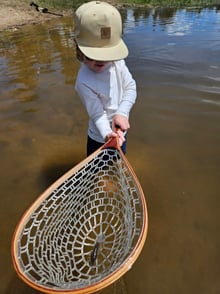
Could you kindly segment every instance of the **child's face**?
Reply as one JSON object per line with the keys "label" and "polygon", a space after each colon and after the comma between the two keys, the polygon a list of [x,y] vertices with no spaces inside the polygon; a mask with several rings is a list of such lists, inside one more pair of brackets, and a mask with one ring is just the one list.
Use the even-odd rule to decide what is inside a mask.
{"label": "child's face", "polygon": [[97,61],[90,59],[86,57],[85,56],[84,62],[91,70],[97,73],[101,73],[102,72],[108,67],[111,62],[109,61]]}

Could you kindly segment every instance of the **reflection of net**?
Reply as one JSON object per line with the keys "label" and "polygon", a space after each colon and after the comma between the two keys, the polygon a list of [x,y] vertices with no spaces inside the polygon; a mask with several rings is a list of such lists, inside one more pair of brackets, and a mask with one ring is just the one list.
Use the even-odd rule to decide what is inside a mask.
{"label": "reflection of net", "polygon": [[19,264],[26,277],[36,284],[55,289],[71,289],[85,287],[98,282],[113,272],[124,263],[134,249],[141,234],[143,223],[143,209],[139,192],[132,175],[120,154],[118,150],[108,149],[103,149],[97,156],[82,167],[48,195],[45,199],[28,218],[17,243]]}

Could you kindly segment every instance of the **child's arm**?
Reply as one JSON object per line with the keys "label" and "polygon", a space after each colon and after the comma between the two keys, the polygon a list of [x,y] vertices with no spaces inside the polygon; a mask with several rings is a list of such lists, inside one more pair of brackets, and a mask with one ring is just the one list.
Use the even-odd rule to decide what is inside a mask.
{"label": "child's arm", "polygon": [[121,75],[120,76],[123,93],[122,98],[120,102],[117,110],[113,119],[112,125],[114,130],[116,125],[118,125],[122,131],[127,131],[130,127],[129,118],[129,114],[136,100],[137,93],[136,88],[136,83],[131,74],[127,66],[126,65],[124,60],[122,60],[117,64],[119,64],[120,70]]}
{"label": "child's arm", "polygon": [[96,93],[94,89],[90,88],[87,84],[83,83],[77,83],[75,87],[76,90],[80,98],[86,109],[89,116],[94,122],[104,140],[106,139],[106,134],[108,134],[112,132],[112,128],[111,127],[106,113],[103,108],[103,105],[101,101],[98,97],[98,93]]}

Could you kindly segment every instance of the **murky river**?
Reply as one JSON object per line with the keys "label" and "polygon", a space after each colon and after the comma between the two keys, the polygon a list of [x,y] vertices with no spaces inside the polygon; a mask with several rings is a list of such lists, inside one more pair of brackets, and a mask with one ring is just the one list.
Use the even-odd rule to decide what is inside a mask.
{"label": "murky river", "polygon": [[[215,294],[220,293],[220,222],[219,218],[220,194],[220,11],[216,7],[198,10],[148,9],[127,9],[123,10],[125,40],[130,50],[127,63],[137,83],[138,91],[138,100],[131,114],[131,128],[129,132],[127,157],[137,174],[145,192],[149,215],[149,229],[147,241],[141,254],[131,270],[117,283],[102,291],[102,293],[121,294],[177,294]],[[1,160],[0,179],[1,193],[0,204],[0,264],[0,294],[31,294],[37,292],[27,286],[17,278],[12,266],[10,251],[11,238],[16,225],[24,211],[35,199],[38,195],[61,175],[85,157],[85,150],[87,123],[87,115],[75,93],[73,87],[79,65],[74,56],[73,43],[73,23],[71,18],[58,18],[47,23],[33,26],[27,26],[13,32],[0,32],[0,156]]]}

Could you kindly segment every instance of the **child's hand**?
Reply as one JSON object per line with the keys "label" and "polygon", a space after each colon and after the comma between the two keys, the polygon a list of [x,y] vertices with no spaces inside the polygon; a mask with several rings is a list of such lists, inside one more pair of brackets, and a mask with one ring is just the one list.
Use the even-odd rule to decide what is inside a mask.
{"label": "child's hand", "polygon": [[119,128],[116,132],[112,132],[107,135],[106,137],[106,141],[107,141],[112,138],[114,138],[118,136],[119,140],[119,144],[121,147],[124,141],[125,141],[124,134]]}
{"label": "child's hand", "polygon": [[129,123],[128,118],[122,115],[115,115],[113,118],[112,123],[112,127],[115,132],[119,129],[122,131],[126,131],[130,128],[130,124]]}

